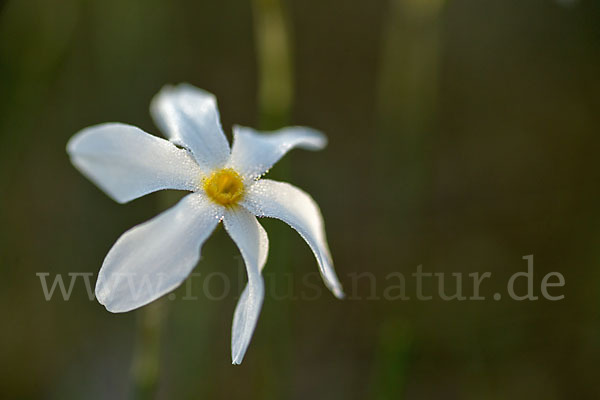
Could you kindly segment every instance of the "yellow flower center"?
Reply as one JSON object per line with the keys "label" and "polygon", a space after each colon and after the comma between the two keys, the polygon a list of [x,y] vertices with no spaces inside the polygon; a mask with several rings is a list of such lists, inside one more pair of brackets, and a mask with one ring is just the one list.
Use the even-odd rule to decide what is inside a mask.
{"label": "yellow flower center", "polygon": [[216,203],[225,206],[234,206],[243,197],[244,191],[244,186],[240,175],[235,170],[228,168],[215,171],[209,177],[204,179],[203,183],[203,187],[207,195]]}

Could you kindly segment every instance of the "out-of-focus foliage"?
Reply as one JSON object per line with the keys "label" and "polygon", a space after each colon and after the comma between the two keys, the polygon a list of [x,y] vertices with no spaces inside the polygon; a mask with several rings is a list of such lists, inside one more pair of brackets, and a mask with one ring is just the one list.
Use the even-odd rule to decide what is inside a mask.
{"label": "out-of-focus foliage", "polygon": [[[221,230],[207,242],[192,287],[200,299],[184,302],[186,287],[178,288],[175,301],[165,300],[157,398],[331,399],[396,398],[480,399],[547,398],[598,398],[597,366],[600,362],[600,168],[597,153],[600,143],[600,8],[597,1],[366,1],[296,0],[285,3],[291,30],[294,95],[290,123],[313,126],[329,134],[330,145],[323,153],[293,152],[287,174],[321,204],[337,269],[350,297],[342,302],[327,293],[317,279],[308,280],[323,290],[316,299],[293,299],[281,293],[306,289],[302,278],[316,271],[316,263],[301,238],[275,221],[264,221],[273,248],[283,248],[291,261],[286,268],[266,264],[267,297],[254,339],[241,367],[230,365],[229,346],[232,312],[242,285],[234,284],[228,296],[218,302],[202,298],[203,276],[218,271],[236,283],[242,270],[235,247]],[[229,132],[233,123],[258,127],[258,66],[251,4],[235,0],[194,1],[170,0],[11,0],[0,2],[0,361],[0,398],[117,399],[131,395],[131,371],[140,311],[115,316],[87,297],[83,283],[76,284],[70,301],[45,300],[37,273],[98,272],[104,255],[122,232],[168,206],[160,192],[123,206],[115,203],[71,167],[64,148],[69,136],[85,126],[108,121],[128,122],[158,135],[148,113],[149,100],[163,84],[186,81],[217,94],[224,128]],[[389,301],[381,298],[388,274],[398,271],[409,277],[421,263],[428,272],[493,272],[486,295],[501,291],[510,275],[526,268],[522,256],[534,253],[537,283],[546,272],[559,271],[566,277],[563,301]],[[372,297],[370,279],[353,280],[353,273],[372,272],[377,293]],[[214,279],[215,294],[222,289]]]}

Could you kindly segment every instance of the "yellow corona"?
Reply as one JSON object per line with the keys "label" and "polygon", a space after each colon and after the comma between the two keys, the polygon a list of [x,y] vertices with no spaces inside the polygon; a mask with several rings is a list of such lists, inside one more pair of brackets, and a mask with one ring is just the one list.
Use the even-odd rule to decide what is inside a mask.
{"label": "yellow corona", "polygon": [[234,206],[242,199],[244,192],[244,185],[241,177],[235,170],[227,168],[215,171],[208,177],[203,180],[203,187],[208,197],[216,203],[227,207]]}

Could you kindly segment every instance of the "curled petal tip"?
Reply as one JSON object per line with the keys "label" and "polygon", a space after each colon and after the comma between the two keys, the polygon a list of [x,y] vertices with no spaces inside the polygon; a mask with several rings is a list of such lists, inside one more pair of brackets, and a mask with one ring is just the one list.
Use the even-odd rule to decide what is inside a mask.
{"label": "curled petal tip", "polygon": [[236,354],[232,354],[232,365],[241,365],[241,364],[243,360],[243,354],[239,354],[240,353]]}

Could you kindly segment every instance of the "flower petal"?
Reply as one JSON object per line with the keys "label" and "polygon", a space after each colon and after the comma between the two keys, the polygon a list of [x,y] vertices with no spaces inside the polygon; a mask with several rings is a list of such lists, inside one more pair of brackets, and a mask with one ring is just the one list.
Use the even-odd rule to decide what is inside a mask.
{"label": "flower petal", "polygon": [[118,202],[124,203],[149,193],[163,189],[196,190],[202,171],[186,150],[177,148],[173,143],[149,134],[134,126],[117,123],[107,123],[86,128],[74,135],[67,144],[67,151],[77,169]]}
{"label": "flower petal", "polygon": [[268,252],[268,239],[265,231],[252,214],[240,207],[235,209],[227,209],[223,220],[225,228],[240,250],[246,266],[248,277],[248,284],[244,290],[235,309],[232,330],[232,363],[237,365],[241,363],[252,337],[261,308],[264,296],[264,283],[260,272],[264,266]]}
{"label": "flower petal", "polygon": [[200,248],[213,231],[221,217],[220,208],[201,194],[193,193],[185,197],[176,205],[150,220],[131,229],[122,235],[110,250],[104,261],[97,280],[95,292],[99,302],[112,312],[126,312],[150,303],[179,286],[194,268],[200,257]]}
{"label": "flower petal", "polygon": [[327,287],[340,299],[344,296],[342,288],[334,269],[332,259],[327,244],[323,221],[318,205],[308,194],[296,187],[286,183],[265,179],[261,179],[249,188],[242,205],[259,217],[263,216],[277,218],[287,223],[301,235],[313,251],[318,262],[321,274]]}
{"label": "flower petal", "polygon": [[259,132],[247,127],[233,126],[234,140],[230,159],[227,165],[244,175],[254,180],[266,172],[282,157],[291,149],[298,147],[309,150],[321,150],[327,145],[327,139],[324,134],[311,128],[296,126],[288,127],[272,132]]}
{"label": "flower petal", "polygon": [[207,169],[214,169],[222,167],[228,158],[230,150],[228,142],[222,130],[215,96],[209,93],[188,84],[180,84],[176,86],[165,86],[153,99],[151,105],[151,113],[156,123],[173,143],[180,145],[189,149],[199,164]]}

